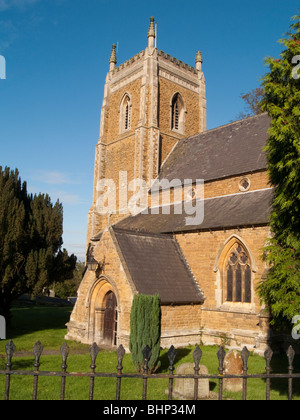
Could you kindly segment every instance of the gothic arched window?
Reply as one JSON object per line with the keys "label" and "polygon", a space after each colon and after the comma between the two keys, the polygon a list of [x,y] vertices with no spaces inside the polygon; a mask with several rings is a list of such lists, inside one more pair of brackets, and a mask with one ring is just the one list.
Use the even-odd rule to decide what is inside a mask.
{"label": "gothic arched window", "polygon": [[244,248],[240,243],[236,243],[231,249],[225,262],[224,271],[225,286],[226,302],[232,302],[251,303],[251,264],[249,256]]}
{"label": "gothic arched window", "polygon": [[121,133],[126,131],[130,129],[131,127],[131,111],[132,105],[130,97],[128,94],[125,94],[122,100],[120,108],[120,131]]}
{"label": "gothic arched window", "polygon": [[185,109],[183,100],[180,94],[181,93],[177,93],[173,96],[171,106],[171,129],[177,131],[184,133],[184,119]]}

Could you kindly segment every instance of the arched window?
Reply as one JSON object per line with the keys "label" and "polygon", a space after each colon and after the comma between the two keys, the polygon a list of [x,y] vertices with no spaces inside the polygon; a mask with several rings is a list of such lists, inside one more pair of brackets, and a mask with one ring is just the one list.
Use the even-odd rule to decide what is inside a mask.
{"label": "arched window", "polygon": [[171,129],[177,131],[184,133],[184,119],[185,109],[183,100],[180,94],[181,93],[177,93],[173,96],[171,106]]}
{"label": "arched window", "polygon": [[245,249],[240,243],[236,243],[230,250],[226,259],[225,258],[224,273],[224,286],[224,291],[226,298],[225,300],[228,302],[232,302],[251,303],[251,265],[250,258]]}
{"label": "arched window", "polygon": [[120,132],[122,133],[130,129],[131,127],[131,111],[132,105],[131,100],[129,94],[126,93],[123,97],[120,108]]}

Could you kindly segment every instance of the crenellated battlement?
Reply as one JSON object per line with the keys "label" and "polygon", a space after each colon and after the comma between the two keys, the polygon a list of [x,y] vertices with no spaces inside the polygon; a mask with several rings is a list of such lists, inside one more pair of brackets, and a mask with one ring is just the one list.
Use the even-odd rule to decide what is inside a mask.
{"label": "crenellated battlement", "polygon": [[145,50],[142,51],[134,56],[135,57],[132,57],[128,60],[121,64],[117,67],[116,67],[112,70],[112,74],[114,74],[124,69],[125,68],[127,68],[134,63],[135,63],[139,60],[145,56]]}
{"label": "crenellated battlement", "polygon": [[198,72],[194,67],[186,63],[184,63],[176,58],[171,56],[171,55],[165,53],[164,51],[160,50],[158,52],[158,56],[178,66],[179,67],[189,71],[195,74],[199,73]]}
{"label": "crenellated battlement", "polygon": [[[168,54],[161,50],[155,49],[155,51],[158,57],[170,62],[178,66],[178,67],[188,71],[193,74],[198,74],[198,70],[194,67]],[[122,63],[118,66],[113,68],[112,73],[113,75],[117,73],[144,58],[146,54],[146,50],[144,50]]]}

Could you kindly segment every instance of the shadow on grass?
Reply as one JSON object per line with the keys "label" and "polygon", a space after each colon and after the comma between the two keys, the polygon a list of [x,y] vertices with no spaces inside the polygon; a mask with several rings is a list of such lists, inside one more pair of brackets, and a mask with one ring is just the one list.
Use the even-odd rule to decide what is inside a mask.
{"label": "shadow on grass", "polygon": [[[271,363],[271,369],[272,373],[279,374],[286,374],[289,372],[288,367],[288,362],[286,354],[282,352],[273,356]],[[271,379],[271,390],[276,390],[280,396],[284,396],[288,398],[288,379],[274,378],[276,379]],[[300,379],[293,379],[293,397],[300,396]],[[293,366],[294,366],[293,373],[300,373],[300,354],[295,355]]]}
{"label": "shadow on grass", "polygon": [[7,339],[14,339],[24,335],[34,333],[38,331],[44,332],[44,331],[49,329],[53,330],[60,329],[66,329],[65,324],[69,321],[72,309],[72,307],[35,306],[20,306],[16,307],[13,307],[11,311],[11,317],[10,322],[7,327]]}
{"label": "shadow on grass", "polygon": [[[168,351],[164,349],[164,353],[161,353],[159,360],[161,364],[161,365],[157,371],[157,373],[168,373],[170,364],[168,356]],[[181,349],[177,349],[177,353],[175,361],[175,367],[177,366],[179,365],[177,364],[191,354],[190,353],[194,350],[191,348],[179,348]]]}

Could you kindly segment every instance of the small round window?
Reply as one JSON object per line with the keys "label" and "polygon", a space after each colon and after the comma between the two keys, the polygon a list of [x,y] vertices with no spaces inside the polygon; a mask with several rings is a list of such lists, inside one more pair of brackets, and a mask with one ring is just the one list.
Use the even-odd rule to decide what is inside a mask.
{"label": "small round window", "polygon": [[242,193],[243,192],[249,191],[251,184],[250,179],[246,177],[245,177],[241,179],[239,183],[239,189]]}

